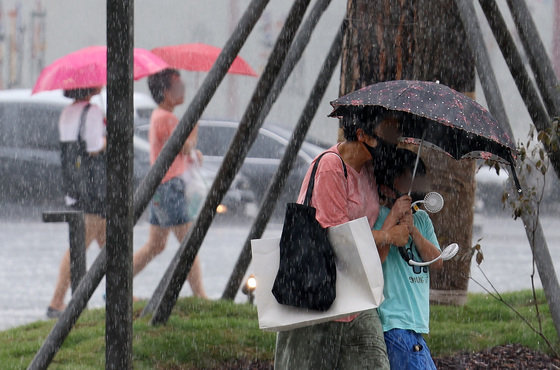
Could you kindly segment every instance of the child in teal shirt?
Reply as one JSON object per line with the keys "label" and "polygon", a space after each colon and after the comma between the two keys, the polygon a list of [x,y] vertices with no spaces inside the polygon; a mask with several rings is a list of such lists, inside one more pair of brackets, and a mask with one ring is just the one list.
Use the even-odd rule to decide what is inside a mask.
{"label": "child in teal shirt", "polygon": [[[439,245],[430,219],[427,213],[421,210],[413,214],[411,210],[398,220],[392,217],[390,209],[409,188],[416,155],[408,150],[398,149],[396,158],[385,168],[376,168],[376,178],[379,189],[380,198],[384,199],[374,229],[381,230],[389,228],[398,223],[408,225],[410,234],[409,243],[404,247],[386,246],[389,250],[383,261],[384,289],[385,300],[378,309],[383,328],[391,369],[435,369],[430,352],[421,334],[429,333],[429,270],[442,268],[441,259],[428,267],[413,266],[408,264],[409,259],[420,261],[432,260],[440,254]],[[422,182],[426,171],[424,165],[420,159],[415,180],[415,185]]]}

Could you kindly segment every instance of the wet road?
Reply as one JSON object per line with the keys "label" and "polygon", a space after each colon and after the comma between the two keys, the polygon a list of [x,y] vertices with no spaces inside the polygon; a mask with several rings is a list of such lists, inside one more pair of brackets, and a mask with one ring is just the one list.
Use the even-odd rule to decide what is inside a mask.
{"label": "wet road", "polygon": [[[68,245],[68,232],[66,224],[44,224],[36,214],[25,221],[15,222],[0,218],[0,330],[44,318],[45,312],[53,291],[60,259]],[[499,292],[530,288],[531,256],[522,223],[506,217],[477,216],[475,220],[476,228],[473,240],[483,237],[481,242],[485,258],[482,267]],[[239,253],[250,226],[248,222],[231,225],[220,223],[211,227],[200,253],[202,262],[204,283],[209,296],[214,299],[219,298]],[[134,294],[142,299],[150,297],[178,247],[179,243],[171,235],[166,250],[151,263],[134,279]],[[556,269],[556,273],[560,274],[560,219],[544,216],[542,223]],[[134,230],[134,249],[140,248],[147,239],[149,225],[142,219]],[[100,307],[105,304],[102,297],[105,287],[104,279],[90,300],[89,307]],[[267,237],[280,236],[281,224],[271,224],[266,233]],[[88,265],[93,262],[99,250],[95,242],[88,251],[87,257]],[[473,265],[472,274],[475,279],[484,282],[482,275]],[[483,290],[471,280],[469,290],[475,292]],[[191,294],[190,287],[186,283],[180,295],[186,296]],[[240,293],[236,300],[242,301],[246,298]],[[541,286],[537,276],[537,286]]]}
{"label": "wet road", "polygon": [[[68,246],[68,228],[66,224],[42,223],[36,219],[23,222],[9,222],[0,219],[0,330],[45,318],[46,309],[50,301],[56,281],[60,260]],[[204,284],[209,297],[217,300],[222,293],[248,232],[248,225],[219,225],[211,227],[200,253],[202,263]],[[140,298],[150,298],[179,245],[174,236],[170,235],[166,249],[149,264],[134,280],[134,295]],[[147,241],[149,225],[146,221],[140,221],[134,230],[134,250],[139,248]],[[104,278],[90,300],[89,307],[100,307],[104,305],[103,294],[105,290]],[[94,242],[87,251],[88,266],[93,262],[99,251],[98,245]],[[280,236],[281,225],[271,224],[265,233],[267,237]],[[181,292],[181,296],[187,296],[192,294],[187,282]],[[240,293],[236,300],[243,301],[246,297]],[[66,302],[71,297],[68,292]]]}

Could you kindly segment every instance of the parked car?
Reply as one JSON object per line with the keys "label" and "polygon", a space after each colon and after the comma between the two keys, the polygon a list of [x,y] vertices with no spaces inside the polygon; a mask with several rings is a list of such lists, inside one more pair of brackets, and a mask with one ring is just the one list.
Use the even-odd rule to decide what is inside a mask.
{"label": "parked car", "polygon": [[[240,170],[223,202],[226,207],[231,208],[231,213],[244,216],[255,216],[260,204],[283,156],[290,136],[290,132],[274,125],[267,125],[260,129],[257,138],[248,153],[243,165]],[[213,182],[216,175],[238,127],[238,123],[233,121],[213,120],[201,119],[199,123],[197,147],[204,155],[203,165],[209,185]],[[274,214],[276,216],[283,216],[285,209],[285,204],[296,200],[305,174],[311,162],[324,148],[309,142],[304,142],[280,196]],[[148,125],[141,125],[136,127],[135,132],[137,137],[147,140]]]}
{"label": "parked car", "polygon": [[[61,91],[53,91],[32,95],[30,89],[0,91],[0,201],[18,204],[35,204],[56,203],[63,204],[63,196],[61,184],[61,174],[58,127],[58,120],[61,112],[72,100],[64,97]],[[134,93],[135,120],[140,119],[153,109],[155,105],[151,98],[144,94]],[[134,184],[138,185],[146,171],[146,158],[142,155],[135,158]],[[104,108],[106,100],[103,93],[91,99],[93,102]],[[138,145],[135,139],[135,153]]]}

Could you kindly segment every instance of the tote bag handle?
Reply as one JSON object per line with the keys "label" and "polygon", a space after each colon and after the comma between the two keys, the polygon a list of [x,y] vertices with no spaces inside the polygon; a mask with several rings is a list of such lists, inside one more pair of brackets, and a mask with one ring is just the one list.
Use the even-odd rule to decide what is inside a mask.
{"label": "tote bag handle", "polygon": [[307,189],[306,194],[303,205],[310,206],[311,202],[311,199],[315,181],[315,177],[320,159],[325,155],[331,153],[337,155],[340,159],[342,163],[345,178],[347,179],[347,169],[343,159],[339,154],[333,151],[328,151],[321,154],[316,160],[311,173]]}

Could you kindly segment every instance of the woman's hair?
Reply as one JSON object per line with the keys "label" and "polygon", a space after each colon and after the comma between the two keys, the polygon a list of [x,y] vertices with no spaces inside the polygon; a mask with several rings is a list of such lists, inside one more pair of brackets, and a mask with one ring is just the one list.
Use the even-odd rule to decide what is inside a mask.
{"label": "woman's hair", "polygon": [[68,98],[70,98],[76,100],[83,100],[98,92],[99,91],[99,87],[93,87],[91,88],[82,88],[63,90],[63,95]]}
{"label": "woman's hair", "polygon": [[[377,185],[386,185],[392,189],[395,179],[405,173],[406,170],[413,171],[417,155],[417,154],[407,149],[399,148],[395,151],[394,158],[386,158],[375,162],[375,167],[374,172]],[[417,166],[416,176],[422,176],[426,175],[426,167],[421,157],[418,162],[418,168]]]}
{"label": "woman's hair", "polygon": [[175,69],[165,69],[161,71],[148,77],[148,86],[152,96],[155,102],[159,105],[164,99],[164,92],[169,89],[170,89],[172,81],[172,76],[180,76],[179,71]]}
{"label": "woman's hair", "polygon": [[344,138],[348,141],[357,141],[357,129],[361,128],[367,135],[374,136],[374,130],[381,122],[388,118],[397,118],[398,113],[387,110],[381,107],[366,107],[359,110],[353,111],[347,111],[343,116],[341,122],[341,126],[343,130]]}

